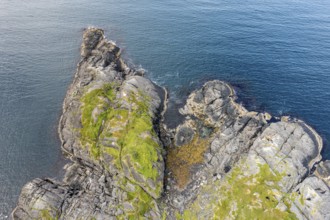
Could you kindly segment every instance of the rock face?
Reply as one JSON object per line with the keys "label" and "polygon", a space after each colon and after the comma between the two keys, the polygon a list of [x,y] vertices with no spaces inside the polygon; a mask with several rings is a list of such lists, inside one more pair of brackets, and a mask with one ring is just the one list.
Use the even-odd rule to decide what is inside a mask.
{"label": "rock face", "polygon": [[236,102],[235,90],[229,85],[218,80],[208,82],[199,90],[193,92],[180,112],[187,119],[175,129],[166,129],[162,119],[162,114],[166,108],[166,91],[143,77],[143,73],[128,67],[120,56],[120,49],[112,42],[105,40],[103,30],[89,27],[84,33],[81,51],[81,59],[73,82],[68,91],[63,106],[63,114],[60,121],[59,130],[63,152],[73,163],[66,165],[66,176],[61,183],[50,179],[35,179],[23,187],[16,209],[12,213],[12,219],[210,219],[330,219],[330,211],[327,207],[330,201],[329,181],[330,169],[330,161],[321,161],[322,139],[313,129],[300,120],[284,117],[277,119],[266,113],[250,112]]}

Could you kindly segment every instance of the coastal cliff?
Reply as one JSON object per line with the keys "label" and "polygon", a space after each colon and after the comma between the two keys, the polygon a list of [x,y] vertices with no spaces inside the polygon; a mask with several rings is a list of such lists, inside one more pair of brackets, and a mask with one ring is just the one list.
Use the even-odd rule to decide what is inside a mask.
{"label": "coastal cliff", "polygon": [[288,117],[276,118],[267,113],[250,112],[236,102],[235,90],[229,84],[217,80],[208,82],[200,89],[193,92],[180,112],[186,119],[174,129],[168,129],[163,121],[163,114],[166,110],[167,91],[143,76],[143,72],[127,66],[120,55],[120,48],[105,38],[103,30],[89,27],[84,33],[81,49],[81,58],[73,82],[69,88],[63,104],[63,113],[60,120],[59,129],[63,152],[72,162],[65,167],[66,171],[64,179],[60,182],[50,179],[36,179],[26,184],[23,188],[16,207],[12,214],[12,219],[223,219],[330,219],[330,210],[326,208],[330,202],[330,161],[321,161],[322,140],[316,131],[302,121]]}

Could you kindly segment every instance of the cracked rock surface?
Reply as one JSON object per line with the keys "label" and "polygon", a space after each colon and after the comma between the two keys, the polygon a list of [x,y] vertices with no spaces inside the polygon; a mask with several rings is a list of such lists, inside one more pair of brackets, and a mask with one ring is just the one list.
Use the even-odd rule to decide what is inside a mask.
{"label": "cracked rock surface", "polygon": [[89,28],[84,32],[80,61],[73,82],[69,88],[63,106],[63,113],[60,121],[59,130],[63,152],[72,162],[65,167],[67,173],[61,182],[50,179],[36,179],[26,184],[23,188],[16,207],[12,214],[12,219],[330,219],[330,211],[327,207],[330,202],[330,161],[321,161],[322,140],[315,130],[302,121],[288,117],[276,118],[267,113],[250,112],[236,102],[235,90],[227,83],[216,80],[208,82],[200,89],[191,93],[184,107],[179,110],[186,120],[174,129],[167,129],[163,121],[163,114],[166,109],[167,95],[166,91],[143,76],[143,73],[127,66],[120,56],[120,50],[115,44],[104,37],[103,29]]}

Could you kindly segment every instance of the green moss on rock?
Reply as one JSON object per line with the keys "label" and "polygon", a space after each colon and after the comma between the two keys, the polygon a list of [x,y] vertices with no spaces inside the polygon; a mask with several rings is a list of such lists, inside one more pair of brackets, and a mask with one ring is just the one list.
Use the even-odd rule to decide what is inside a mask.
{"label": "green moss on rock", "polygon": [[[132,109],[126,109],[115,105],[116,102],[114,89],[109,84],[102,88],[94,90],[84,95],[81,100],[83,104],[82,107],[82,115],[81,119],[82,125],[80,132],[83,145],[88,145],[91,154],[96,160],[100,157],[102,153],[107,153],[115,159],[129,158],[132,165],[136,166],[136,171],[143,175],[145,178],[149,178],[155,181],[159,175],[157,169],[153,168],[153,164],[160,160],[158,152],[161,150],[156,140],[157,136],[154,131],[152,118],[149,113],[149,97],[138,94],[130,94],[127,99]],[[106,138],[112,147],[107,147],[99,140],[106,140],[102,142],[107,142]],[[98,115],[92,115],[96,108],[99,113]],[[120,168],[120,164],[116,162],[117,168]]]}
{"label": "green moss on rock", "polygon": [[[110,106],[111,102],[115,99],[115,94],[113,89],[111,85],[106,85],[99,89],[96,89],[84,95],[81,100],[82,104],[81,110],[82,114],[81,117],[81,121],[82,127],[80,131],[82,145],[86,145],[89,146],[89,150],[92,156],[96,159],[100,156],[99,136],[102,131],[102,127],[103,123],[107,120],[110,112]],[[92,115],[97,109],[99,113],[96,115]]]}
{"label": "green moss on rock", "polygon": [[126,198],[119,208],[123,210],[125,214],[117,216],[115,216],[119,219],[145,219],[144,217],[148,215],[148,213],[152,210],[158,210],[157,205],[154,199],[148,193],[144,191],[142,187],[136,185],[129,180],[125,178],[123,178],[120,182],[120,188],[124,191],[126,192]]}
{"label": "green moss on rock", "polygon": [[227,180],[220,189],[219,194],[221,194],[221,198],[215,210],[215,216],[223,218],[231,216],[235,219],[266,219],[296,219],[295,215],[288,210],[286,211],[282,211],[276,207],[282,202],[287,199],[285,193],[282,193],[278,184],[283,177],[282,175],[276,172],[273,172],[267,164],[259,165],[259,173],[252,175],[244,175],[244,171],[239,166],[235,167],[231,174],[228,176]]}
{"label": "green moss on rock", "polygon": [[[82,114],[81,121],[82,127],[80,131],[82,145],[87,147],[92,159],[96,160],[109,169],[115,168],[126,177],[120,177],[123,184],[121,188],[125,191],[125,182],[128,181],[135,185],[135,190],[131,192],[127,192],[128,198],[126,208],[131,206],[131,210],[125,211],[125,215],[134,219],[145,214],[150,209],[156,206],[154,199],[160,197],[163,187],[162,172],[159,172],[159,163],[163,162],[161,154],[161,148],[158,142],[158,138],[153,126],[153,119],[149,111],[150,98],[141,92],[128,94],[120,100],[116,98],[116,86],[108,84],[99,89],[96,89],[85,94],[81,99],[82,105],[81,110]],[[118,103],[127,103],[121,105]]]}
{"label": "green moss on rock", "polygon": [[40,218],[38,219],[43,220],[57,220],[58,218],[58,216],[54,217],[53,218],[53,213],[49,213],[51,212],[47,209],[42,209],[44,210],[40,210]]}
{"label": "green moss on rock", "polygon": [[[194,219],[207,216],[208,218],[215,219],[297,219],[294,213],[291,212],[289,206],[296,197],[295,193],[289,194],[282,192],[279,183],[282,179],[283,175],[270,169],[269,164],[258,164],[259,171],[252,175],[246,164],[242,163],[235,166],[230,173],[226,176],[224,180],[218,181],[213,184],[207,186],[202,189],[201,194],[197,199],[181,216],[182,219]],[[201,208],[200,204],[207,204]],[[282,204],[282,208],[280,208],[280,204]],[[283,206],[287,206],[283,210]]]}
{"label": "green moss on rock", "polygon": [[[140,93],[138,94],[130,94],[127,99],[131,106],[131,110],[128,115],[125,134],[119,140],[122,145],[121,157],[122,165],[129,173],[128,178],[142,186],[148,191],[152,191],[155,197],[159,197],[163,188],[162,180],[158,178],[162,175],[159,171],[157,164],[162,161],[161,153],[161,149],[157,141],[157,135],[154,130],[152,118],[149,112],[149,97]],[[151,185],[147,183],[148,179],[157,184],[153,187],[149,187]],[[144,180],[140,181],[135,175],[138,175]]]}

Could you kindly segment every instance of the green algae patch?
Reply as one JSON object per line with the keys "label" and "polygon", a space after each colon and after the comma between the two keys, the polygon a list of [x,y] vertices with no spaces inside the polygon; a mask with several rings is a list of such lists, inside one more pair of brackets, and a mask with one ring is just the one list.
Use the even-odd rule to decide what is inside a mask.
{"label": "green algae patch", "polygon": [[81,109],[82,115],[81,119],[82,127],[80,131],[82,145],[87,146],[92,158],[103,164],[108,171],[114,168],[124,173],[127,178],[134,183],[140,186],[154,198],[159,198],[163,188],[163,166],[162,149],[158,141],[158,137],[154,129],[153,118],[150,112],[150,98],[141,92],[128,94],[120,99],[116,98],[117,86],[107,84],[101,88],[89,92],[81,98],[82,105]]}
{"label": "green algae patch", "polygon": [[204,153],[208,148],[209,144],[207,140],[199,137],[194,137],[191,142],[182,146],[170,149],[168,153],[167,160],[167,166],[170,171],[173,175],[176,181],[177,186],[182,189],[189,183],[191,174],[191,169],[196,165],[200,164],[204,162]]}

